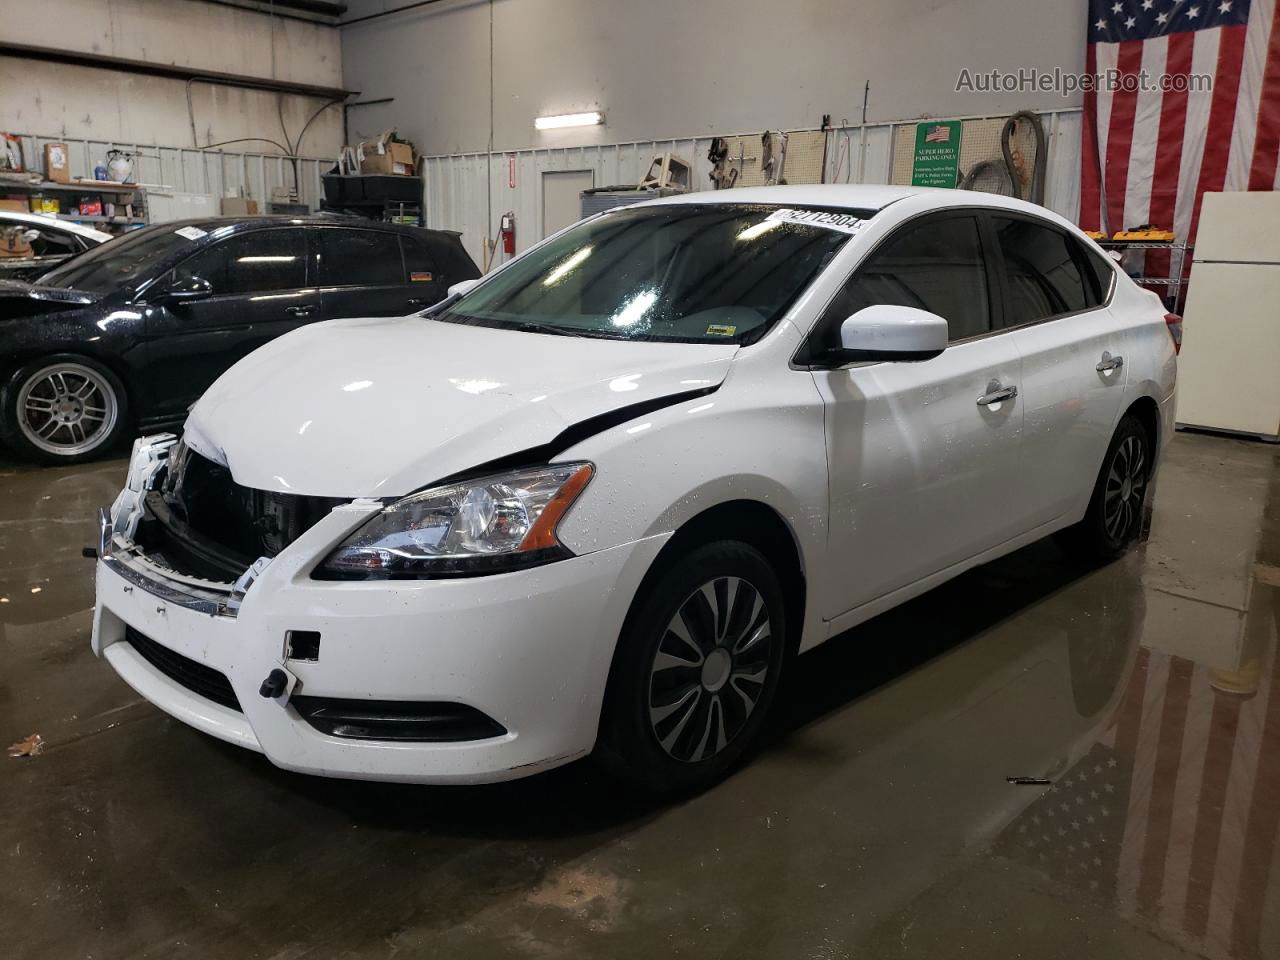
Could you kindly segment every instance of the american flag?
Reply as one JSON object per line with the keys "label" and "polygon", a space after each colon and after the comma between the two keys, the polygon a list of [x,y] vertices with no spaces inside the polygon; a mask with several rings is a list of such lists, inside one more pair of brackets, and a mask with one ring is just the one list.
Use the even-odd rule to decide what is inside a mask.
{"label": "american flag", "polygon": [[1180,240],[1194,242],[1202,194],[1207,191],[1270,190],[1280,187],[1280,33],[1277,0],[1090,0],[1086,73],[1136,78],[1144,72],[1153,85],[1163,76],[1207,75],[1212,78],[1212,89],[1106,89],[1085,92],[1080,223],[1083,229],[1108,232],[1147,223],[1173,230]]}
{"label": "american flag", "polygon": [[1263,596],[1254,622],[1245,625],[1254,642],[1239,671],[1227,672],[1184,658],[1141,647],[1124,695],[1106,731],[1088,752],[1014,819],[992,846],[994,854],[1027,864],[1052,879],[1112,905],[1121,915],[1141,919],[1196,954],[1220,960],[1274,956],[1275,935],[1269,913],[1280,899],[1280,675],[1266,620],[1280,615],[1280,589],[1273,589],[1271,604]]}
{"label": "american flag", "polygon": [[944,143],[949,142],[951,131],[950,127],[942,125],[936,125],[927,130],[925,140],[926,143]]}

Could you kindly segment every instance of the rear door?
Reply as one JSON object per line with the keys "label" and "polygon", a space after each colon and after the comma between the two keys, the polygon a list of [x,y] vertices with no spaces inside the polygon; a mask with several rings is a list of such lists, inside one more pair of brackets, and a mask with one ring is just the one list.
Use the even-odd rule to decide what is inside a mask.
{"label": "rear door", "polygon": [[[307,231],[297,227],[252,230],[223,239],[186,259],[148,291],[147,336],[148,386],[153,391],[157,415],[180,414],[228,367],[260,345],[319,316],[319,296],[307,280]],[[173,283],[194,278],[204,279],[211,286],[211,295],[201,300],[169,301],[164,293]]]}
{"label": "rear door", "polygon": [[999,251],[1004,301],[1004,320],[1023,358],[1022,389],[1026,481],[1032,520],[1039,525],[1084,510],[1117,420],[1125,393],[1127,336],[1107,306],[1114,280],[1113,270],[1076,237],[1054,225],[1034,217],[991,211],[989,219],[994,247]]}
{"label": "rear door", "polygon": [[386,316],[401,316],[421,308],[410,301],[419,298],[421,290],[412,290],[406,276],[398,235],[395,231],[339,227],[325,227],[315,232],[318,242],[317,263],[323,312],[326,318]]}
{"label": "rear door", "polygon": [[838,338],[839,322],[868,305],[891,304],[925,309],[948,319],[950,344],[940,356],[923,362],[876,362],[813,373],[826,407],[829,481],[829,546],[824,576],[824,615],[828,620],[930,576],[1012,538],[1024,529],[1020,482],[1022,408],[1019,395],[993,400],[1020,384],[1020,359],[1014,339],[1000,330],[997,279],[983,249],[978,211],[921,216],[903,225],[866,258],[826,312],[815,333],[823,344]]}

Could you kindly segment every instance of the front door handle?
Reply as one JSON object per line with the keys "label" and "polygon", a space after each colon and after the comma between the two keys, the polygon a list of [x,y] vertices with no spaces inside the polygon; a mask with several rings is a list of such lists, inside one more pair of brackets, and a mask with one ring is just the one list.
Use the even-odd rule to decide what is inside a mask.
{"label": "front door handle", "polygon": [[1117,355],[1114,356],[1108,352],[1104,351],[1100,361],[1096,364],[1095,368],[1098,373],[1107,372],[1121,368],[1124,364],[1124,360],[1123,356]]}
{"label": "front door handle", "polygon": [[286,308],[286,312],[292,316],[299,317],[308,316],[314,314],[317,309],[315,305],[293,305]]}
{"label": "front door handle", "polygon": [[987,392],[976,400],[979,406],[985,407],[1015,398],[1017,394],[1016,386],[1005,387],[997,380],[991,380],[987,386]]}

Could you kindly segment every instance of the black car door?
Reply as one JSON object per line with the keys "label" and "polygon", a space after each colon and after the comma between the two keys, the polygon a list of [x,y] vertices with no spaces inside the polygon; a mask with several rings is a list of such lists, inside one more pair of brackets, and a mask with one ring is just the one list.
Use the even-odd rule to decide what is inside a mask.
{"label": "black car door", "polygon": [[145,295],[150,309],[147,314],[149,383],[157,415],[180,414],[229,366],[259,346],[300,325],[320,318],[320,298],[314,286],[308,286],[308,231],[294,227],[270,228],[235,234],[201,250],[171,270]]}
{"label": "black car door", "polygon": [[410,283],[407,279],[398,236],[395,231],[336,226],[317,229],[318,251],[317,262],[323,314],[328,318],[384,316],[401,316],[422,308],[417,301],[423,298],[422,283]]}

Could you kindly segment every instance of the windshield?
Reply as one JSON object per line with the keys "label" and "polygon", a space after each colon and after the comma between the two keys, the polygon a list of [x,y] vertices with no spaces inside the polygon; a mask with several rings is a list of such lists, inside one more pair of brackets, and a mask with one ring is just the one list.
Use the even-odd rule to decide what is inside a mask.
{"label": "windshield", "polygon": [[434,319],[568,335],[706,343],[750,342],[762,336],[850,236],[865,211],[830,213],[746,204],[673,204],[620,210],[582,224],[517,261],[438,314]]}
{"label": "windshield", "polygon": [[151,269],[179,249],[192,246],[192,239],[167,226],[141,230],[108,242],[69,260],[41,276],[40,285],[65,287],[97,293],[110,293],[126,285],[134,285],[149,277]]}

